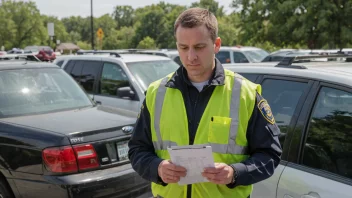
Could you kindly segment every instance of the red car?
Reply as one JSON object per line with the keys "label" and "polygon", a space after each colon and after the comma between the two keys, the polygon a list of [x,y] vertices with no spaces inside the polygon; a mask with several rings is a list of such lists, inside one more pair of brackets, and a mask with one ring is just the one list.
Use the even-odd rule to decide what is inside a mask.
{"label": "red car", "polygon": [[56,59],[56,56],[52,48],[48,46],[28,46],[24,48],[24,50],[29,51],[31,51],[33,53],[39,53],[35,55],[39,60],[44,61],[52,62],[53,61]]}

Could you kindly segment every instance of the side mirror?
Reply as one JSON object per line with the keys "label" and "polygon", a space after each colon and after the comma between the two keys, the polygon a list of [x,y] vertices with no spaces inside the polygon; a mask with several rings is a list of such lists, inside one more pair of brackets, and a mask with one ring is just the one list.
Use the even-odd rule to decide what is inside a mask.
{"label": "side mirror", "polygon": [[121,98],[128,98],[133,99],[135,96],[135,92],[130,88],[132,87],[127,86],[129,87],[123,87],[117,88],[117,96]]}

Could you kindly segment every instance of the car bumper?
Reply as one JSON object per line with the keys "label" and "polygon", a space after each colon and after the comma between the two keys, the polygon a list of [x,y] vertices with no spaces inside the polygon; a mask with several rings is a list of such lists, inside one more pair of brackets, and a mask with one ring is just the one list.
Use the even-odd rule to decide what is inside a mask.
{"label": "car bumper", "polygon": [[[144,198],[151,197],[151,192],[150,183],[139,176],[132,168],[130,164],[126,164],[118,167],[109,168],[107,169],[65,176],[42,176],[42,182],[25,180],[25,184],[15,184],[22,197],[37,197],[84,198],[130,198],[135,197]],[[22,188],[26,185],[26,188]]]}

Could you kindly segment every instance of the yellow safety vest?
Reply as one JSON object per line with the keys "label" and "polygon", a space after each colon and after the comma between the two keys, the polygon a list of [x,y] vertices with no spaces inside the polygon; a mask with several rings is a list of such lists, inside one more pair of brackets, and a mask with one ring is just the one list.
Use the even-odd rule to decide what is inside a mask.
{"label": "yellow safety vest", "polygon": [[[209,144],[212,148],[214,161],[228,164],[232,164],[241,162],[248,158],[248,143],[246,137],[247,126],[255,105],[256,96],[256,92],[261,93],[261,86],[253,83],[239,75],[231,71],[225,69],[225,81],[224,85],[216,86],[203,114],[195,136],[194,145],[203,144]],[[188,122],[186,110],[181,92],[177,89],[164,87],[168,81],[173,75],[172,73],[165,78],[152,83],[147,90],[146,101],[147,106],[150,113],[152,139],[155,151],[158,157],[164,159],[170,159],[167,148],[171,146],[176,146],[189,145]],[[238,186],[232,190],[225,185],[219,185],[208,182],[192,184],[192,198],[247,198],[252,192],[253,186]],[[175,198],[187,198],[187,185],[170,184],[163,186],[158,184],[152,183],[152,192],[154,197]]]}

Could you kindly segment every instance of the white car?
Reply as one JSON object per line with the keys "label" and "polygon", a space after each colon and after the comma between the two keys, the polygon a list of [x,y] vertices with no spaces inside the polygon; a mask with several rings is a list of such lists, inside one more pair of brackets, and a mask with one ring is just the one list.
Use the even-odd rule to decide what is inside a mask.
{"label": "white car", "polygon": [[168,57],[139,54],[127,54],[109,53],[111,54],[94,55],[60,56],[53,62],[61,67],[75,79],[97,103],[105,106],[109,106],[138,113],[145,97],[145,93],[150,83],[159,79],[175,71],[180,67]]}
{"label": "white car", "polygon": [[216,58],[222,63],[252,63],[261,62],[265,57],[269,55],[270,54],[266,51],[262,49],[254,47],[244,47],[240,46],[230,47],[223,46],[219,49],[221,50],[216,54]]}

